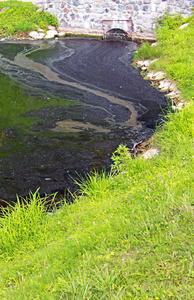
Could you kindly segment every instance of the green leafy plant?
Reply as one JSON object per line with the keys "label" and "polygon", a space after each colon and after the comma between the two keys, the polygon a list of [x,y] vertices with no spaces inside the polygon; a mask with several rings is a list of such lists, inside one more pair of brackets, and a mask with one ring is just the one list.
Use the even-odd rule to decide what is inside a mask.
{"label": "green leafy plant", "polygon": [[191,17],[185,18],[182,17],[181,13],[176,14],[172,16],[168,10],[164,15],[157,20],[157,24],[156,28],[161,28],[161,26],[163,31],[165,27],[168,27],[169,30],[173,30],[181,26],[182,24],[187,22],[191,20]]}

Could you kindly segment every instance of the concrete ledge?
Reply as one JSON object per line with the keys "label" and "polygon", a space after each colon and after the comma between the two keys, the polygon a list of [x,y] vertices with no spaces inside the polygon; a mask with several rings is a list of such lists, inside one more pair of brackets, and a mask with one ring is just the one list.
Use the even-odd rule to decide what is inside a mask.
{"label": "concrete ledge", "polygon": [[156,40],[156,35],[152,33],[140,33],[134,32],[130,34],[132,35],[131,36],[132,40],[137,41],[141,41],[146,40],[151,42],[155,42]]}
{"label": "concrete ledge", "polygon": [[[59,26],[58,29],[59,36],[65,36],[65,34],[72,34],[87,35],[102,36],[103,38],[104,34],[103,30],[95,30],[79,28],[75,28],[65,27]],[[156,40],[156,35],[152,33],[144,33],[130,32],[132,33],[128,33],[129,38],[134,41],[139,41],[146,40],[151,42],[155,42]]]}
{"label": "concrete ledge", "polygon": [[77,28],[65,27],[59,26],[58,29],[58,36],[65,36],[66,34],[70,34],[87,35],[102,36],[103,38],[103,30],[99,31],[101,30],[95,30],[87,29]]}

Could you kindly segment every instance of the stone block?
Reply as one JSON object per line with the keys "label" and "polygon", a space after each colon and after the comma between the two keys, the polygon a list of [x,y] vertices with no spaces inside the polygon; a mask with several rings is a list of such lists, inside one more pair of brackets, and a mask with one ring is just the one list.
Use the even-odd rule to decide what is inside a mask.
{"label": "stone block", "polygon": [[64,8],[65,4],[66,3],[62,1],[61,4],[61,8]]}
{"label": "stone block", "polygon": [[138,5],[136,3],[133,7],[134,11],[139,11],[140,9]]}
{"label": "stone block", "polygon": [[79,0],[73,0],[73,5],[75,6],[79,6]]}
{"label": "stone block", "polygon": [[138,2],[134,0],[132,0],[128,2],[130,3],[128,4],[136,4]]}
{"label": "stone block", "polygon": [[59,2],[57,2],[55,3],[54,4],[55,9],[59,9]]}
{"label": "stone block", "polygon": [[149,5],[143,5],[142,9],[144,10],[142,11],[149,11]]}
{"label": "stone block", "polygon": [[175,4],[175,0],[168,0],[168,4],[173,4],[171,5]]}
{"label": "stone block", "polygon": [[184,0],[177,0],[176,3],[177,6],[182,7],[183,7],[184,3]]}
{"label": "stone block", "polygon": [[143,4],[149,4],[153,1],[150,0],[143,0]]}
{"label": "stone block", "polygon": [[[192,6],[191,7],[191,2],[189,1],[185,1],[185,8],[189,10]],[[194,1],[193,4],[194,6]]]}
{"label": "stone block", "polygon": [[167,12],[167,3],[165,2],[161,2],[158,6],[158,11],[164,13],[166,10]]}
{"label": "stone block", "polygon": [[156,12],[157,10],[157,5],[155,3],[151,3],[150,6],[151,13],[152,12]]}
{"label": "stone block", "polygon": [[126,9],[129,10],[131,10],[133,8],[131,4],[130,5],[126,5]]}
{"label": "stone block", "polygon": [[64,27],[68,27],[68,23],[67,20],[62,18],[60,22],[60,25]]}
{"label": "stone block", "polygon": [[127,13],[124,15],[127,20],[131,18],[131,15]]}

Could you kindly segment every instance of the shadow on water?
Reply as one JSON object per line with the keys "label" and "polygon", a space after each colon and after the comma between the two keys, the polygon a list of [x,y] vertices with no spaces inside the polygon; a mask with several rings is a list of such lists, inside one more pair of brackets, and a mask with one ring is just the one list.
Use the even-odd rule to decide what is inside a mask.
{"label": "shadow on water", "polygon": [[121,142],[131,147],[136,141],[148,139],[153,133],[155,124],[161,112],[161,107],[167,106],[164,96],[152,87],[149,82],[143,80],[138,71],[131,66],[132,53],[136,48],[136,44],[132,42],[113,42],[85,39],[66,38],[60,40],[11,43],[0,43],[0,180],[0,199],[10,201],[16,198],[16,194],[25,197],[30,191],[34,192],[40,187],[41,194],[58,192],[62,196],[67,188],[73,192],[76,188],[73,178],[77,178],[78,174],[82,176],[91,171],[109,167],[111,163],[111,155]]}

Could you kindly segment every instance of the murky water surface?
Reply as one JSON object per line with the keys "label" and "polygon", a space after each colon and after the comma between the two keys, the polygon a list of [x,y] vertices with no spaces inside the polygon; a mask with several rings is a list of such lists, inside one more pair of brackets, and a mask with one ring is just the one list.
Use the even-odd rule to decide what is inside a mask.
{"label": "murky water surface", "polygon": [[166,104],[163,94],[151,87],[149,82],[143,80],[138,71],[130,65],[132,54],[136,47],[135,42],[112,42],[90,39],[80,39],[66,38],[60,40],[11,43],[0,43],[0,50],[0,189],[0,199],[8,200],[15,199],[16,195],[25,196],[39,188],[41,194],[57,192],[63,194],[66,188],[74,189],[75,185],[73,179],[79,174],[83,175],[92,170],[110,166],[112,153],[121,142],[131,147],[136,142],[148,138],[153,132],[154,124],[158,119],[162,109]]}

